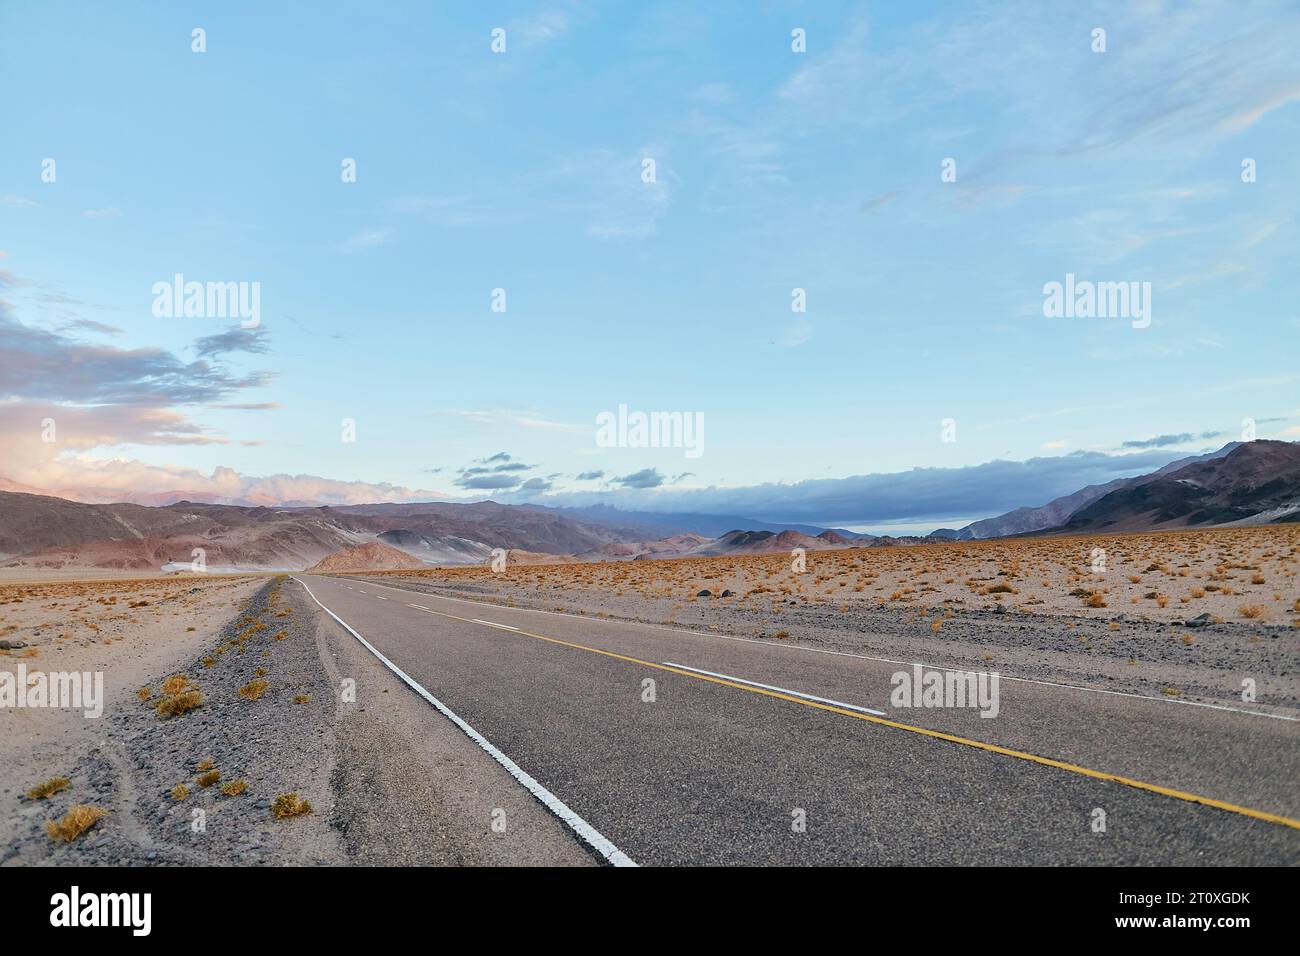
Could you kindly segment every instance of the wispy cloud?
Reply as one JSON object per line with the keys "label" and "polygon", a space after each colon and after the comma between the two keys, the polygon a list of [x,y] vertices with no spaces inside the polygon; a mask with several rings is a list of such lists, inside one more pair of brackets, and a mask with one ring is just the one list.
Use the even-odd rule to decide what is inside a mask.
{"label": "wispy cloud", "polygon": [[467,420],[476,424],[490,425],[509,424],[524,428],[568,432],[580,432],[590,430],[591,426],[578,425],[550,419],[530,411],[502,410],[449,409],[443,413]]}
{"label": "wispy cloud", "polygon": [[359,231],[343,243],[343,249],[347,252],[372,248],[387,244],[393,239],[395,234],[392,228],[385,226],[381,227],[368,227]]}
{"label": "wispy cloud", "polygon": [[267,331],[263,328],[249,329],[233,328],[223,332],[200,338],[195,344],[196,354],[200,357],[216,357],[227,353],[240,352],[255,354],[261,354],[268,351]]}

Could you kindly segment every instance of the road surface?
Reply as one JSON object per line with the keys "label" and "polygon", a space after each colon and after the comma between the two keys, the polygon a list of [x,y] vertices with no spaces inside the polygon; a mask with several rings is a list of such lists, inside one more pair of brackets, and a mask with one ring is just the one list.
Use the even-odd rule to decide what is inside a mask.
{"label": "road surface", "polygon": [[429,721],[453,719],[558,812],[592,851],[612,862],[644,865],[737,864],[897,865],[901,864],[1224,865],[1296,864],[1300,855],[1300,721],[1253,714],[1248,707],[1220,709],[1001,678],[998,716],[984,719],[974,708],[905,708],[890,706],[891,676],[912,665],[649,625],[494,606],[348,578],[296,575],[316,600],[431,699]]}

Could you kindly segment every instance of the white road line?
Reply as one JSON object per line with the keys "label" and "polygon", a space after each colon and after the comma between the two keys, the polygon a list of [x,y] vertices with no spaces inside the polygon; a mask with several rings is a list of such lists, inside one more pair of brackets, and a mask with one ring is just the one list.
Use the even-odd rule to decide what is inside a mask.
{"label": "white road line", "polygon": [[635,862],[530,775],[525,772],[507,756],[427,690],[398,667],[330,609],[320,602],[306,583],[295,576],[315,602],[350,633],[400,679],[424,698],[476,743],[584,841],[612,865],[620,867],[636,867]]}
{"label": "white road line", "polygon": [[430,609],[421,605],[413,604],[407,604],[407,606],[413,608],[422,610],[429,611]]}
{"label": "white road line", "polygon": [[521,629],[517,627],[479,619],[472,619],[473,622],[489,626],[514,631],[518,631]]}
{"label": "white road line", "polygon": [[[911,667],[919,665],[927,669],[958,673],[972,673],[964,669],[911,661],[905,661],[848,652],[747,638],[710,631],[694,630],[635,621],[601,618],[600,623],[621,624],[695,636],[713,638],[760,645],[781,650],[823,654]],[[1294,722],[1300,721],[1300,717],[1170,697],[1158,697],[1142,694],[1013,676],[999,672],[1001,680],[1121,697],[1165,704],[1177,704],[1229,712],[1249,716],[1275,719]],[[373,585],[409,593],[426,594],[438,599],[521,612],[545,614],[577,620],[594,621],[591,617],[559,611],[521,607],[503,608],[498,604],[377,584]]]}
{"label": "white road line", "polygon": [[725,674],[705,670],[681,664],[665,661],[664,666],[672,667],[755,687],[778,692],[808,700],[882,717],[887,716],[884,712],[878,710],[834,700],[798,691],[757,682]]}
{"label": "white road line", "polygon": [[371,595],[381,600],[387,600],[389,599],[382,596],[376,595]]}

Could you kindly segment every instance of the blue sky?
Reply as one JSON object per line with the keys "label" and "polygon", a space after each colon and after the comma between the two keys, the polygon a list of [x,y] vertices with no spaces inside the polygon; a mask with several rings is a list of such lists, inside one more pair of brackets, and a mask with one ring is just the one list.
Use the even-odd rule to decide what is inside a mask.
{"label": "blue sky", "polygon": [[[437,4],[344,5],[9,3],[0,8],[0,87],[7,91],[0,176],[0,436],[8,450],[0,475],[14,485],[100,500],[193,491],[196,496],[272,502],[480,497],[464,470],[512,464],[521,485],[493,490],[496,500],[714,511],[878,529],[961,523],[1224,444],[1252,417],[1261,437],[1300,437],[1300,271],[1294,267],[1300,200],[1300,12],[1293,4],[1110,4]],[[177,273],[198,281],[260,282],[262,327],[199,347],[234,324],[218,317],[155,318],[151,286]],[[1070,274],[1093,281],[1151,282],[1151,323],[1043,316],[1043,285]],[[705,450],[597,447],[595,417],[620,406],[703,415]],[[60,423],[57,442],[38,441],[44,418]],[[807,312],[791,312],[791,289],[806,289]],[[191,52],[193,28],[206,30],[207,53]],[[341,419],[356,420],[356,442],[340,441]],[[506,289],[507,312],[491,311],[492,289]],[[340,163],[355,158],[357,182],[341,182]],[[807,52],[791,51],[792,29],[806,30]],[[494,27],[506,30],[506,52],[489,49]],[[43,159],[56,160],[57,181],[41,182]],[[940,181],[945,158],[956,160],[956,182]],[[642,182],[643,159],[655,160],[657,182]],[[1106,29],[1106,52],[1092,52],[1095,27]],[[956,420],[956,441],[940,440],[945,418]],[[1256,182],[1241,182],[1245,158],[1255,160]]]}

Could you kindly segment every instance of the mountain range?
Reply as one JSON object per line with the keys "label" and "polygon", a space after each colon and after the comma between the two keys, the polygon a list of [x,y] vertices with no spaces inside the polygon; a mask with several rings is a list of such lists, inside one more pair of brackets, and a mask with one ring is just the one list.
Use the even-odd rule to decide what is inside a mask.
{"label": "mountain range", "polygon": [[270,507],[181,501],[158,506],[129,503],[93,504],[19,491],[0,491],[0,566],[39,568],[91,567],[142,570],[188,566],[200,552],[209,569],[302,570],[340,552],[349,552],[347,567],[371,558],[392,567],[411,559],[427,565],[484,563],[498,547],[531,562],[561,555],[565,560],[600,561],[903,545],[938,539],[966,540],[1019,535],[1109,532],[1300,521],[1300,443],[1261,440],[1227,445],[1215,452],[1176,461],[1146,475],[1089,486],[1040,506],[1022,508],[957,529],[941,529],[925,539],[880,537],[807,525],[780,525],[732,516],[625,512],[605,506],[579,509],[477,502],[387,503],[333,507]]}

